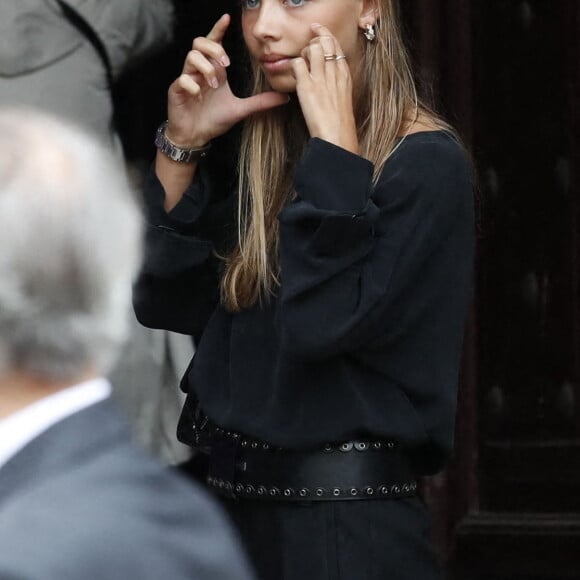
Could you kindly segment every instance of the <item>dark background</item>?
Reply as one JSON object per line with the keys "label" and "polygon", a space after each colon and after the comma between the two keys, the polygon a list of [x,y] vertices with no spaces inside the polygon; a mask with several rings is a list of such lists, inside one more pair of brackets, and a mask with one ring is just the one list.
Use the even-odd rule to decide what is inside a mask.
{"label": "dark background", "polygon": [[[423,493],[433,513],[435,540],[449,578],[465,580],[555,580],[580,577],[580,233],[580,2],[576,0],[400,0],[407,36],[424,91],[434,96],[442,112],[458,128],[472,152],[477,172],[480,233],[475,297],[466,336],[454,455],[447,471],[424,482]],[[178,73],[193,36],[206,32],[218,16],[228,9],[229,1],[179,0],[177,41],[171,49],[130,72],[118,86],[119,125],[129,161],[143,169],[153,157],[152,135],[165,116],[166,89]],[[228,39],[228,50],[236,63],[235,31]]]}

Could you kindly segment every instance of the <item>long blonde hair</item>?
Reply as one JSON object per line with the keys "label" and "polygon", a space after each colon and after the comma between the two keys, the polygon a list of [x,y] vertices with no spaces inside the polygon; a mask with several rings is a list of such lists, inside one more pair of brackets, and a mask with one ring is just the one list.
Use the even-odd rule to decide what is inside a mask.
{"label": "long blonde hair", "polygon": [[[227,259],[221,288],[222,302],[228,310],[236,312],[249,307],[272,294],[278,285],[278,214],[289,199],[293,198],[292,178],[295,167],[308,141],[308,132],[298,104],[295,100],[287,106],[256,115],[247,121],[243,131],[239,162],[239,204],[238,227],[239,243]],[[378,179],[387,160],[393,151],[403,128],[416,120],[419,112],[427,116],[432,124],[443,130],[452,131],[451,127],[442,120],[418,97],[408,54],[403,42],[399,21],[397,2],[393,0],[376,0],[377,20],[375,41],[366,41],[361,33],[361,41],[364,45],[361,64],[354,82],[355,115],[361,155],[374,163],[374,183]],[[254,95],[271,89],[260,67],[253,63]]]}

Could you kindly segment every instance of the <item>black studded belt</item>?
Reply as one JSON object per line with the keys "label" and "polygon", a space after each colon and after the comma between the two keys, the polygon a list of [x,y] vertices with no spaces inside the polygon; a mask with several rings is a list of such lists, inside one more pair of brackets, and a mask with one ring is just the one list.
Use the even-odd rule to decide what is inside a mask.
{"label": "black studded belt", "polygon": [[410,497],[417,493],[416,479],[404,452],[392,441],[362,441],[328,444],[321,449],[307,450],[292,450],[276,448],[264,442],[249,440],[236,433],[228,432],[216,427],[206,429],[202,451],[209,453],[210,461],[207,484],[219,494],[226,497],[262,500],[312,501],[345,500]]}

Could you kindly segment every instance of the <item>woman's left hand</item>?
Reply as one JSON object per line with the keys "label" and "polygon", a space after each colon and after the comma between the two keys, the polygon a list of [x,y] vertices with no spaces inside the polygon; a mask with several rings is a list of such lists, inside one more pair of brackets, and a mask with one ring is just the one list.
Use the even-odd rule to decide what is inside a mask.
{"label": "woman's left hand", "polygon": [[[336,39],[325,26],[315,24],[311,26],[316,36],[302,52],[300,57],[293,60],[292,66],[297,82],[297,94],[311,137],[317,137],[358,154],[359,148],[353,109],[353,96],[351,71],[346,59],[341,47]],[[340,57],[331,59],[330,56]]]}

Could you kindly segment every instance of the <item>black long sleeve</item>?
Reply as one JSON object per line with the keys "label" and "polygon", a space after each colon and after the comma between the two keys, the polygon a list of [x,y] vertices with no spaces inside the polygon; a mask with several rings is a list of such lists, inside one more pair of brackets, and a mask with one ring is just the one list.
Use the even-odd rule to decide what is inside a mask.
{"label": "black long sleeve", "polygon": [[218,288],[222,265],[216,254],[224,255],[231,245],[232,233],[235,229],[235,196],[216,193],[203,169],[176,207],[168,215],[163,208],[164,196],[162,187],[153,172],[149,177],[145,190],[145,203],[147,222],[145,237],[146,247],[144,263],[133,294],[133,302],[137,317],[143,325],[153,328],[161,328],[194,336],[198,341],[209,317],[217,305],[219,298]]}
{"label": "black long sleeve", "polygon": [[[208,320],[186,382],[208,415],[217,423],[280,446],[295,448],[363,437],[396,439],[420,456],[420,468],[427,473],[438,468],[451,447],[458,371],[464,321],[471,293],[474,234],[473,199],[468,160],[458,143],[441,131],[410,135],[388,161],[376,186],[372,184],[372,163],[319,139],[311,140],[294,176],[297,196],[280,214],[281,286],[273,299],[238,314],[227,313],[217,302],[215,288],[202,273],[208,271],[220,230],[203,179],[193,186],[188,198],[156,227],[158,240],[149,247],[145,274],[137,286],[140,319],[191,333]],[[201,227],[211,214],[211,230]],[[220,268],[211,269],[216,284]],[[153,187],[153,198],[161,193]],[[179,281],[179,292],[172,286]]]}

